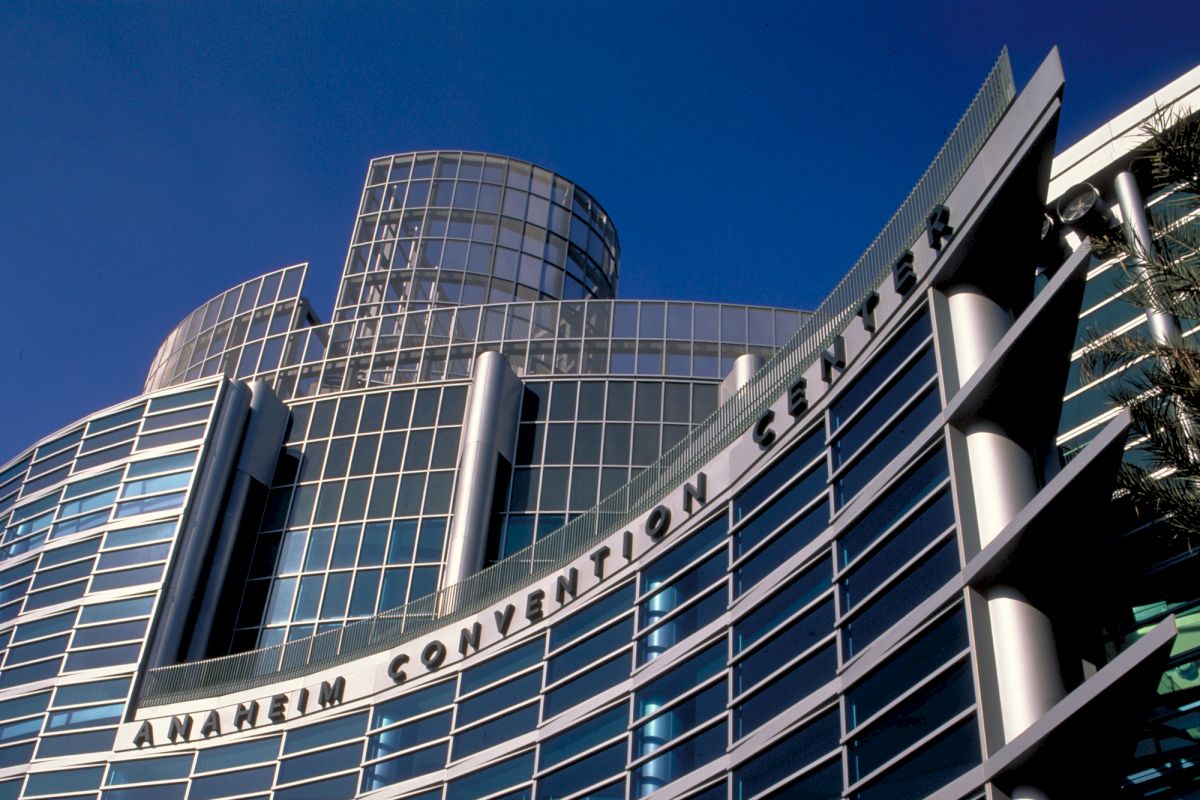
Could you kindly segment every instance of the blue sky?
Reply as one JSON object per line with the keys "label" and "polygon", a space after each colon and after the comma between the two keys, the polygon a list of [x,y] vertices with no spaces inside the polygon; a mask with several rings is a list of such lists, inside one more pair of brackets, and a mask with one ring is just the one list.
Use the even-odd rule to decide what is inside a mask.
{"label": "blue sky", "polygon": [[861,253],[925,168],[1006,43],[1020,86],[1053,45],[1060,45],[1068,80],[1059,142],[1069,143],[1200,61],[1196,2],[1157,2],[1151,19],[1127,3],[898,3],[643,2],[143,3],[10,3],[0,11],[0,464],[34,440],[94,410],[136,395],[160,340],[188,312],[229,285],[281,265],[310,261],[309,295],[323,315],[331,304],[367,162],[374,155],[437,147],[492,151],[532,160],[578,181],[597,197],[615,220],[623,245],[621,296],[694,298],[813,308]]}

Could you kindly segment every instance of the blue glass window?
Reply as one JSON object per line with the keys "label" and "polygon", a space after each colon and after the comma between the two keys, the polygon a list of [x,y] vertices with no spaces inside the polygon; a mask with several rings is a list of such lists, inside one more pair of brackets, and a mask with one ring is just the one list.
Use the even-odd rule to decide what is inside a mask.
{"label": "blue glass window", "polygon": [[174,537],[176,523],[173,519],[168,521],[108,532],[105,542],[106,547],[112,548],[145,543]]}
{"label": "blue glass window", "polygon": [[49,692],[18,697],[0,703],[0,719],[11,719],[42,712],[46,709],[49,699]]}
{"label": "blue glass window", "polygon": [[449,710],[373,734],[367,738],[367,758],[371,760],[387,756],[397,752],[424,744],[441,737],[448,736],[450,731],[451,715]]}
{"label": "blue glass window", "polygon": [[725,515],[720,515],[700,529],[692,533],[682,543],[676,543],[672,549],[643,569],[641,575],[641,592],[647,592],[661,585],[670,577],[724,540],[728,530],[728,524]]}
{"label": "blue glass window", "polygon": [[935,730],[975,702],[970,664],[964,661],[942,674],[890,709],[867,728],[855,734],[848,743],[848,756],[851,782],[857,782],[904,749]]}
{"label": "blue glass window", "polygon": [[735,693],[740,694],[748,690],[792,658],[808,650],[833,632],[834,624],[833,602],[831,597],[820,604],[769,637],[765,643],[735,665]]}
{"label": "blue glass window", "polygon": [[112,471],[74,482],[66,486],[62,498],[64,500],[88,494],[92,492],[114,487],[121,481],[121,470]]}
{"label": "blue glass window", "polygon": [[71,646],[77,648],[91,646],[126,640],[140,639],[144,636],[148,620],[144,619],[77,629]]}
{"label": "blue glass window", "polygon": [[123,645],[71,652],[67,657],[64,667],[64,672],[135,663],[141,648],[141,642],[135,644]]}
{"label": "blue glass window", "polygon": [[266,792],[270,789],[274,779],[275,765],[270,765],[255,768],[205,777],[192,779],[189,800],[213,800],[258,791]]}
{"label": "blue glass window", "polygon": [[734,575],[735,595],[740,596],[758,583],[793,555],[816,538],[827,526],[829,512],[823,502],[794,522],[780,533],[768,544],[760,549],[736,568]]}
{"label": "blue glass window", "polygon": [[11,722],[0,725],[0,742],[5,742],[32,737],[37,735],[41,731],[43,718],[39,716],[15,722]]}
{"label": "blue glass window", "polygon": [[637,797],[643,797],[722,755],[726,746],[726,733],[724,724],[718,724],[663,751],[634,769],[632,775],[634,791]]}
{"label": "blue glass window", "polygon": [[55,707],[126,698],[131,678],[119,678],[89,683],[67,685],[58,687],[55,694],[54,703]]}
{"label": "blue glass window", "polygon": [[[35,744],[34,742],[26,743],[0,748],[0,767],[9,767],[28,764],[32,760]],[[20,780],[15,784],[19,789]]]}
{"label": "blue glass window", "polygon": [[953,502],[948,490],[944,490],[933,501],[891,534],[886,542],[839,581],[843,612],[847,612],[872,591],[880,585],[923,548],[954,524],[954,513]]}
{"label": "blue glass window", "polygon": [[895,656],[846,691],[847,730],[852,730],[910,687],[954,656],[963,652],[969,645],[965,613],[960,606],[953,612],[915,637]]}
{"label": "blue glass window", "polygon": [[136,497],[157,492],[185,488],[189,484],[192,472],[188,471],[138,480],[127,481],[122,488],[120,496],[123,498]]}
{"label": "blue glass window", "polygon": [[150,413],[165,411],[182,407],[187,405],[196,404],[210,400],[215,396],[217,387],[211,386],[155,398],[150,401]]}
{"label": "blue glass window", "polygon": [[740,557],[771,535],[782,524],[824,492],[826,484],[826,472],[823,464],[818,464],[743,527],[736,532],[734,538],[735,558]]}
{"label": "blue glass window", "polygon": [[37,660],[62,653],[66,650],[69,637],[69,633],[61,636],[41,640],[30,644],[11,647],[5,662],[6,667]]}
{"label": "blue glass window", "polygon": [[274,800],[329,800],[333,798],[349,798],[354,796],[358,782],[357,773],[355,773],[284,789],[275,790]]}
{"label": "blue glass window", "polygon": [[92,790],[99,787],[104,768],[99,766],[90,768],[36,773],[29,775],[24,794],[30,796]]}
{"label": "blue glass window", "polygon": [[458,726],[466,725],[513,706],[538,694],[541,688],[542,676],[538,670],[487,690],[480,694],[459,702],[456,720]]}
{"label": "blue glass window", "polygon": [[643,630],[659,621],[673,610],[681,606],[724,577],[726,573],[726,554],[722,551],[718,551],[704,561],[690,569],[639,603],[639,630]]}
{"label": "blue glass window", "polygon": [[924,456],[901,478],[888,488],[884,497],[838,536],[839,562],[843,567],[860,554],[873,542],[896,522],[924,499],[934,487],[949,478],[949,469],[943,448],[937,447]]}
{"label": "blue glass window", "polygon": [[[838,747],[840,732],[836,708],[817,718],[803,727],[782,737],[779,742],[735,769],[733,782],[735,797],[744,800],[757,796],[795,772]],[[826,781],[814,782],[818,785],[826,787],[826,791],[809,794],[792,794],[787,796],[822,798],[841,796],[841,761],[832,762],[837,768],[837,784]],[[837,790],[827,791],[835,785]]]}
{"label": "blue glass window", "polygon": [[97,574],[92,577],[91,585],[89,591],[93,593],[117,588],[157,582],[161,579],[164,567],[163,563],[154,566],[122,569],[112,572]]}
{"label": "blue glass window", "polygon": [[46,727],[47,731],[68,730],[77,728],[92,727],[107,724],[114,724],[119,721],[124,709],[124,701],[102,705],[85,707],[53,712],[49,715]]}
{"label": "blue glass window", "polygon": [[[842,767],[840,759],[835,759],[774,788],[762,798],[769,797],[773,800],[809,800],[813,798],[835,798],[841,796],[842,784]],[[765,763],[763,757],[757,757],[735,771],[735,797],[739,800],[748,800],[761,789],[766,779],[775,778],[780,771],[786,774],[791,764],[774,765]]]}
{"label": "blue glass window", "polygon": [[740,702],[734,709],[734,728],[737,738],[745,736],[833,679],[836,673],[837,663],[836,648],[830,644],[789,668]]}
{"label": "blue glass window", "polygon": [[873,436],[899,408],[905,405],[915,392],[936,376],[936,362],[932,348],[927,348],[922,355],[899,375],[892,384],[879,394],[861,414],[842,428],[831,446],[832,464],[834,470],[851,460],[865,442]]}
{"label": "blue glass window", "polygon": [[466,694],[539,663],[543,654],[543,640],[540,636],[536,640],[491,657],[481,663],[463,671],[461,679],[460,695]]}
{"label": "blue glass window", "polygon": [[555,649],[567,644],[633,606],[634,600],[633,583],[627,583],[584,608],[570,611],[570,615],[563,621],[550,628],[550,648]]}
{"label": "blue glass window", "polygon": [[449,782],[447,786],[446,800],[476,800],[530,779],[533,772],[534,753],[529,751],[486,768]]}
{"label": "blue glass window", "polygon": [[910,572],[868,603],[849,621],[842,624],[843,658],[849,659],[868,645],[922,601],[954,577],[959,569],[959,556],[956,538],[950,537],[925,556]]}
{"label": "blue glass window", "polygon": [[454,699],[454,681],[452,680],[430,686],[414,692],[408,693],[374,707],[372,724],[375,728],[393,724],[441,707],[450,705]]}
{"label": "blue glass window", "polygon": [[779,591],[752,611],[740,618],[733,628],[733,642],[735,655],[753,644],[769,631],[830,588],[832,584],[832,570],[827,553],[809,568],[790,579]]}
{"label": "blue glass window", "polygon": [[844,505],[857,494],[936,417],[942,406],[935,386],[931,386],[916,399],[892,424],[888,429],[860,451],[861,456],[834,481],[836,502],[838,506]]}
{"label": "blue glass window", "polygon": [[88,576],[92,570],[92,561],[89,559],[53,569],[40,571],[35,577],[31,589],[36,590]]}
{"label": "blue glass window", "polygon": [[943,733],[917,753],[911,755],[865,787],[850,794],[854,800],[891,800],[897,797],[910,797],[927,796],[979,763],[981,759],[978,725],[973,715]]}
{"label": "blue glass window", "polygon": [[725,710],[728,688],[725,680],[721,680],[665,711],[658,713],[634,729],[633,750],[635,756],[645,756],[661,748],[681,735],[708,721]]}
{"label": "blue glass window", "polygon": [[[95,554],[100,546],[102,537],[97,536],[75,544],[44,551],[41,558],[39,566],[44,569]],[[32,566],[36,562],[30,561],[28,565]]]}
{"label": "blue glass window", "polygon": [[141,514],[178,508],[183,505],[185,492],[180,491],[167,494],[159,495],[133,500],[123,501],[117,505],[116,517],[121,518]]}
{"label": "blue glass window", "polygon": [[278,756],[281,736],[274,736],[261,739],[213,748],[200,749],[195,769],[197,773],[213,771],[275,760]]}
{"label": "blue glass window", "polygon": [[0,671],[0,687],[6,688],[52,677],[57,676],[62,659],[58,658],[52,660]]}
{"label": "blue glass window", "polygon": [[666,705],[676,698],[722,671],[726,664],[726,645],[724,639],[720,639],[695,655],[690,657],[641,687],[635,694],[635,715],[639,718],[650,714]]}
{"label": "blue glass window", "polygon": [[188,777],[192,763],[192,754],[187,755],[125,761],[115,761],[110,764],[109,771],[105,781],[105,786],[167,780]]}
{"label": "blue glass window", "polygon": [[83,607],[79,621],[81,625],[98,622],[109,621],[129,617],[148,615],[153,605],[154,600],[153,596],[145,596],[136,598],[107,603],[88,605]]}
{"label": "blue glass window", "polygon": [[630,673],[630,661],[628,653],[622,653],[565,682],[554,689],[547,692],[544,701],[543,719],[548,719],[579,703],[592,698],[599,693],[628,678]]}
{"label": "blue glass window", "polygon": [[363,712],[321,723],[298,728],[288,731],[283,751],[285,755],[361,736],[365,732],[367,713]]}
{"label": "blue glass window", "polygon": [[110,569],[154,562],[166,559],[171,545],[170,541],[147,545],[106,552],[101,555],[96,565],[97,570]]}
{"label": "blue glass window", "polygon": [[545,770],[588,749],[625,732],[628,719],[628,712],[626,703],[622,703],[575,726],[542,741],[540,751],[540,768]]}
{"label": "blue glass window", "polygon": [[75,583],[65,585],[31,594],[26,598],[25,607],[26,612],[77,599],[84,595],[87,585],[86,580]]}
{"label": "blue glass window", "polygon": [[643,635],[638,641],[637,649],[639,664],[648,663],[714,620],[727,609],[727,593],[724,582],[710,591],[707,595],[676,613]]}
{"label": "blue glass window", "polygon": [[909,321],[903,330],[897,333],[870,365],[838,398],[832,405],[829,416],[831,429],[836,431],[888,377],[902,361],[930,336],[932,331],[929,316],[923,313]]}
{"label": "blue glass window", "polygon": [[810,433],[772,466],[761,476],[735,497],[732,503],[733,521],[737,523],[746,517],[779,488],[786,483],[804,467],[810,464],[824,449],[824,432],[818,428]]}
{"label": "blue glass window", "polygon": [[[581,760],[550,774],[539,778],[536,797],[540,800],[554,800],[565,797],[611,776],[619,774],[624,770],[626,754],[624,741],[620,741]],[[612,788],[618,792],[615,796],[623,799],[624,795],[622,783]],[[611,796],[606,793],[589,793],[586,797],[595,798]]]}
{"label": "blue glass window", "polygon": [[[109,789],[101,793],[101,800],[183,800],[187,787],[187,783],[176,783],[174,784],[161,784],[150,786]],[[68,800],[84,800],[84,798],[76,797]]]}
{"label": "blue glass window", "polygon": [[361,761],[363,746],[360,741],[280,761],[278,781],[284,783],[302,780],[357,767]]}
{"label": "blue glass window", "polygon": [[456,732],[454,738],[452,759],[457,760],[533,730],[537,726],[539,714],[537,702],[495,718],[465,731]]}
{"label": "blue glass window", "polygon": [[589,636],[582,642],[561,652],[549,660],[547,666],[547,683],[553,683],[628,644],[633,638],[633,616],[628,616],[603,630]]}
{"label": "blue glass window", "polygon": [[448,745],[444,742],[430,747],[418,750],[367,766],[363,772],[361,790],[365,792],[410,779],[442,769],[446,765]]}

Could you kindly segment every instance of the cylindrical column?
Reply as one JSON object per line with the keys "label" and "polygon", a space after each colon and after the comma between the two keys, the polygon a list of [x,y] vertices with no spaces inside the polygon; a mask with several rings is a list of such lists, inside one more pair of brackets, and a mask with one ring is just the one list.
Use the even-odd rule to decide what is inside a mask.
{"label": "cylindrical column", "polygon": [[1011,800],[1049,800],[1049,796],[1043,792],[1031,786],[1019,786],[1013,790],[1010,796]]}
{"label": "cylindrical column", "polygon": [[447,564],[442,586],[449,586],[461,581],[483,568],[499,457],[511,459],[514,431],[519,411],[521,385],[502,354],[490,351],[480,353],[476,359],[466,402],[448,541]]}
{"label": "cylindrical column", "polygon": [[[1139,280],[1144,280],[1147,274],[1146,259],[1153,251],[1153,242],[1144,202],[1134,175],[1127,169],[1116,176],[1114,186],[1124,222],[1124,231],[1134,257],[1133,271]],[[1145,313],[1152,336],[1161,345],[1179,341],[1182,333],[1178,320],[1172,315],[1156,308],[1147,308]],[[1154,305],[1153,287],[1149,287],[1151,291],[1150,301]]]}
{"label": "cylindrical column", "polygon": [[963,426],[971,470],[976,521],[980,546],[986,546],[1037,493],[1035,465],[1030,453],[1006,434],[998,425],[986,420],[974,420]]}
{"label": "cylindrical column", "polygon": [[989,588],[985,596],[988,603],[1005,741],[1010,741],[1036,721],[1066,695],[1050,620],[1019,591],[1009,586],[999,585]]}
{"label": "cylindrical column", "polygon": [[723,380],[719,388],[719,402],[724,403],[751,380],[752,376],[765,364],[765,359],[760,355],[752,353],[744,353],[736,358],[729,373]]}
{"label": "cylindrical column", "polygon": [[[1048,618],[1013,587],[997,585],[986,591],[1005,740],[1010,742],[1065,695],[1052,627]],[[991,420],[971,420],[962,427],[968,458],[976,528],[981,548],[991,542],[1035,496],[1038,490],[1036,465],[1029,451]],[[958,286],[947,293],[959,386],[964,385],[984,362],[1012,324],[1012,314],[975,286]]]}
{"label": "cylindrical column", "polygon": [[[1153,284],[1147,281],[1148,273],[1147,259],[1153,251],[1153,242],[1145,205],[1135,178],[1130,171],[1124,170],[1113,181],[1124,221],[1124,231],[1134,257],[1133,269],[1136,276],[1147,288],[1151,305],[1158,306],[1159,302]],[[1157,307],[1150,307],[1145,312],[1148,326],[1155,341],[1161,345],[1177,344],[1182,338],[1182,327],[1175,316]],[[1179,414],[1181,427],[1189,434],[1188,439],[1194,442],[1195,421],[1185,414]],[[1189,453],[1193,459],[1199,459],[1200,455],[1194,446],[1189,446]]]}
{"label": "cylindrical column", "polygon": [[988,297],[981,289],[970,285],[962,285],[948,290],[947,296],[953,332],[955,363],[958,373],[959,385],[963,385],[986,359],[992,350],[1011,326],[1013,321],[1011,313]]}

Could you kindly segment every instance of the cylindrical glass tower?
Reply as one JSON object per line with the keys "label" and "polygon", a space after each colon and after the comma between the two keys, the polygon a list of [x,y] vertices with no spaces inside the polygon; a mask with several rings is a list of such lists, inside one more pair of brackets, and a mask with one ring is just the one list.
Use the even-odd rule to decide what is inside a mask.
{"label": "cylindrical glass tower", "polygon": [[435,151],[403,154],[375,159],[370,165],[335,311],[335,320],[370,317],[440,305],[615,297],[620,241],[607,213],[588,193],[562,177],[530,163],[500,156],[456,151]]}

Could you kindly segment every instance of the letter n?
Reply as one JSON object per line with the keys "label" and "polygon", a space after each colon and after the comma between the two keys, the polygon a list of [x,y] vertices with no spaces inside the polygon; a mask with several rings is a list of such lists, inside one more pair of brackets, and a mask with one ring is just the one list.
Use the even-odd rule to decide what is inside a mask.
{"label": "letter n", "polygon": [[685,483],[683,501],[684,510],[691,515],[696,504],[702,506],[706,503],[707,495],[707,484],[706,473],[700,471],[697,475],[695,484]]}
{"label": "letter n", "polygon": [[186,715],[182,717],[172,717],[168,731],[168,738],[174,743],[181,738],[185,741],[189,740],[193,722],[190,715]]}
{"label": "letter n", "polygon": [[476,622],[469,627],[462,628],[460,633],[459,650],[461,655],[466,656],[469,648],[478,652],[480,646],[482,627],[481,623]]}

